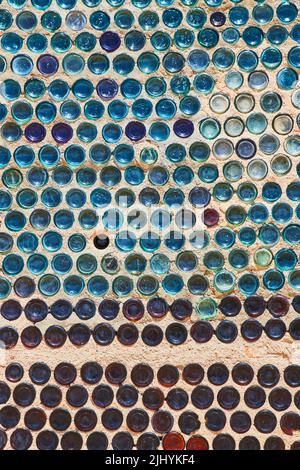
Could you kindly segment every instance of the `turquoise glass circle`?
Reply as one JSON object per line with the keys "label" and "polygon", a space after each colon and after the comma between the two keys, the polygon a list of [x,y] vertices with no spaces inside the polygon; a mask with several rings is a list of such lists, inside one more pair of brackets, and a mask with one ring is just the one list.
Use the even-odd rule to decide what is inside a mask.
{"label": "turquoise glass circle", "polygon": [[38,283],[38,288],[41,293],[42,294],[46,296],[53,296],[59,292],[61,285],[59,278],[57,276],[50,274],[44,274],[40,279]]}
{"label": "turquoise glass circle", "polygon": [[49,251],[50,252],[55,252],[60,250],[63,242],[62,237],[58,232],[50,231],[46,232],[42,238],[42,244],[45,250]]}
{"label": "turquoise glass circle", "polygon": [[267,271],[266,271],[264,275],[263,276],[263,283],[266,289],[270,291],[277,291],[281,289],[284,286],[285,282],[285,277],[283,273],[282,272],[275,269],[271,269]]}
{"label": "turquoise glass circle", "polygon": [[108,291],[109,285],[108,281],[102,276],[95,276],[88,280],[88,282],[87,287],[90,294],[95,296],[97,297],[102,296]]}
{"label": "turquoise glass circle", "polygon": [[56,166],[60,159],[60,153],[57,147],[55,147],[52,145],[43,145],[45,146],[41,147],[38,154],[39,160],[43,166],[44,165],[47,168],[51,168],[55,166]]}
{"label": "turquoise glass circle", "polygon": [[68,273],[71,269],[73,265],[73,263],[71,257],[67,254],[58,254],[53,257],[53,258],[51,262],[51,266],[53,270],[56,274],[63,275]]}
{"label": "turquoise glass circle", "polygon": [[3,299],[5,298],[10,294],[11,290],[11,284],[9,280],[4,277],[1,276],[0,279],[0,298]]}
{"label": "turquoise glass circle", "polygon": [[37,236],[34,233],[26,231],[19,235],[19,236],[17,240],[17,244],[18,248],[21,252],[28,253],[32,253],[37,249],[39,241]]}
{"label": "turquoise glass circle", "polygon": [[5,217],[4,220],[6,226],[10,231],[14,232],[18,232],[22,230],[25,226],[27,221],[26,217],[23,213],[16,210],[11,210],[13,211],[8,212]]}
{"label": "turquoise glass circle", "polygon": [[18,146],[14,152],[14,159],[17,165],[21,168],[27,168],[31,166],[34,161],[35,157],[35,154],[33,149],[29,147],[24,145],[25,146]]}
{"label": "turquoise glass circle", "polygon": [[84,250],[86,246],[86,241],[85,237],[81,234],[77,233],[75,233],[71,235],[68,240],[68,246],[71,251],[76,253]]}
{"label": "turquoise glass circle", "polygon": [[238,283],[239,290],[245,295],[249,296],[255,294],[259,287],[259,281],[256,275],[248,273],[244,274],[239,278]]}
{"label": "turquoise glass circle", "polygon": [[35,111],[36,115],[40,122],[44,124],[48,124],[52,122],[55,119],[57,112],[56,106],[52,103],[47,101],[43,101],[45,102],[40,102],[37,106]]}
{"label": "turquoise glass circle", "polygon": [[150,260],[150,267],[153,273],[159,275],[163,275],[169,272],[170,266],[170,262],[169,258],[165,255],[161,253],[157,253],[152,256]]}
{"label": "turquoise glass circle", "polygon": [[183,288],[184,287],[184,283],[183,279],[180,275],[174,274],[168,274],[163,278],[162,283],[162,287],[163,289],[167,294],[174,295],[178,294]]}
{"label": "turquoise glass circle", "polygon": [[70,296],[77,296],[81,294],[84,288],[85,284],[84,280],[79,276],[77,275],[71,275],[64,279],[63,284],[63,288],[65,293]]}
{"label": "turquoise glass circle", "polygon": [[115,277],[112,283],[112,289],[113,291],[117,296],[124,297],[128,296],[132,291],[134,286],[131,278],[121,275],[123,276],[119,276]]}

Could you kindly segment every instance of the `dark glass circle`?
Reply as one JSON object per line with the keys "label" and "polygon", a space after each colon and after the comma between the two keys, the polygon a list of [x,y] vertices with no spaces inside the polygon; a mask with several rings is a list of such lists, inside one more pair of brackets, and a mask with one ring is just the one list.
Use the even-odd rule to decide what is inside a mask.
{"label": "dark glass circle", "polygon": [[133,321],[137,321],[141,319],[143,317],[144,313],[144,308],[143,304],[140,300],[136,299],[128,299],[123,305],[123,309],[122,307],[123,314],[127,320]]}
{"label": "dark glass circle", "polygon": [[227,367],[224,364],[220,363],[217,363],[210,365],[207,371],[207,377],[210,383],[214,384],[215,385],[222,385],[228,380],[229,376],[229,371]]}
{"label": "dark glass circle", "polygon": [[20,420],[20,413],[18,409],[17,408],[10,405],[9,405],[2,407],[0,411],[0,422],[1,426],[5,429],[9,429],[13,428],[17,426]]}
{"label": "dark glass circle", "polygon": [[74,423],[77,428],[78,429],[83,432],[88,432],[95,428],[95,427],[97,423],[97,416],[94,410],[86,408],[83,408],[76,412],[76,413],[74,417]]}
{"label": "dark glass circle", "polygon": [[285,444],[283,440],[278,436],[271,436],[267,438],[264,445],[264,450],[272,451],[277,450],[285,450]]}
{"label": "dark glass circle", "polygon": [[263,297],[253,295],[255,296],[248,296],[244,302],[244,308],[247,314],[252,317],[256,317],[262,315],[264,312],[266,307],[266,303]]}
{"label": "dark glass circle", "polygon": [[26,407],[32,404],[34,400],[36,395],[35,389],[31,384],[23,383],[19,383],[15,388],[13,392],[13,398],[16,404],[22,407]]}
{"label": "dark glass circle", "polygon": [[5,349],[10,349],[14,347],[17,344],[19,336],[17,332],[14,328],[8,327],[3,327],[1,328],[0,329],[0,342],[2,342],[2,348]]}
{"label": "dark glass circle", "polygon": [[62,436],[61,441],[61,446],[62,450],[79,450],[82,448],[83,442],[82,436],[78,432],[74,431],[68,431]]}
{"label": "dark glass circle", "polygon": [[106,367],[105,374],[106,380],[110,383],[116,385],[120,384],[126,379],[127,373],[126,367],[123,364],[115,362],[110,364]]}
{"label": "dark glass circle", "polygon": [[62,392],[57,386],[49,385],[42,389],[40,396],[41,403],[45,406],[51,408],[53,408],[59,405],[62,399]]}
{"label": "dark glass circle", "polygon": [[87,439],[86,444],[88,450],[106,450],[108,446],[108,439],[106,435],[102,432],[94,432],[90,434],[89,435]]}
{"label": "dark glass circle", "polygon": [[292,321],[289,326],[289,332],[291,336],[294,340],[299,340],[300,338],[300,320],[298,319],[296,319]]}
{"label": "dark glass circle", "polygon": [[72,421],[72,419],[71,415],[68,410],[61,408],[55,408],[57,409],[53,410],[49,417],[49,422],[52,428],[58,431],[64,431],[69,428],[70,425]]}
{"label": "dark glass circle", "polygon": [[218,27],[222,26],[225,24],[226,20],[226,15],[222,12],[218,11],[214,11],[210,16],[210,21],[213,26]]}
{"label": "dark glass circle", "polygon": [[268,364],[263,366],[258,370],[257,377],[259,384],[263,387],[270,388],[276,386],[280,378],[280,374],[278,369],[277,367],[273,365]]}
{"label": "dark glass circle", "polygon": [[0,430],[0,450],[3,450],[5,447],[7,443],[7,436],[5,432],[6,431]]}
{"label": "dark glass circle", "polygon": [[252,368],[249,364],[245,363],[238,363],[233,367],[232,371],[232,375],[233,381],[239,385],[246,385],[250,384],[253,379],[254,375],[254,372]]}
{"label": "dark glass circle", "polygon": [[132,141],[139,141],[145,137],[146,133],[146,128],[144,124],[138,121],[131,121],[126,125],[125,130],[125,135]]}
{"label": "dark glass circle", "polygon": [[300,295],[297,295],[293,298],[292,305],[294,309],[297,313],[300,313]]}
{"label": "dark glass circle", "polygon": [[252,436],[246,436],[242,438],[239,443],[239,450],[260,450],[260,443],[258,439],[256,437]]}
{"label": "dark glass circle", "polygon": [[263,330],[261,323],[254,319],[251,319],[244,321],[241,326],[241,334],[243,338],[247,341],[252,342],[256,341],[261,337]]}
{"label": "dark glass circle", "polygon": [[11,321],[15,320],[19,318],[22,312],[22,307],[18,301],[11,299],[2,303],[0,311],[1,311],[1,314],[6,320]]}
{"label": "dark glass circle", "polygon": [[241,434],[244,433],[248,432],[251,426],[251,419],[249,415],[249,414],[244,411],[236,411],[231,415],[230,420],[230,425],[234,432]]}
{"label": "dark glass circle", "polygon": [[205,409],[210,407],[213,402],[214,398],[214,394],[211,388],[205,385],[200,385],[193,389],[191,396],[191,400],[194,406],[199,409]]}
{"label": "dark glass circle", "polygon": [[294,401],[295,405],[299,410],[300,408],[300,391],[296,392],[296,393],[294,397]]}
{"label": "dark glass circle", "polygon": [[235,150],[238,156],[239,157],[244,160],[248,160],[254,157],[257,151],[257,149],[256,145],[254,141],[250,139],[240,139],[242,140],[238,141],[235,147]]}
{"label": "dark glass circle", "polygon": [[245,391],[244,398],[246,404],[251,408],[255,409],[260,407],[263,406],[266,400],[266,394],[263,388],[262,388],[258,386],[251,386]]}
{"label": "dark glass circle", "polygon": [[88,399],[88,393],[86,389],[83,386],[79,385],[71,385],[66,394],[66,399],[69,404],[74,407],[81,407],[85,405]]}
{"label": "dark glass circle", "polygon": [[123,416],[121,411],[115,408],[108,408],[103,412],[101,417],[102,425],[107,429],[111,430],[115,430],[119,428],[122,425],[123,421]]}
{"label": "dark glass circle", "polygon": [[37,363],[32,364],[29,370],[29,376],[32,382],[38,385],[42,385],[48,382],[51,376],[51,371],[48,365],[44,363],[40,362],[35,362]]}
{"label": "dark glass circle", "polygon": [[193,385],[197,385],[202,382],[202,381],[204,377],[204,371],[201,365],[196,363],[192,363],[185,366],[182,373],[183,378],[188,384]]}
{"label": "dark glass circle", "polygon": [[131,379],[134,384],[138,387],[145,387],[151,384],[153,380],[154,376],[153,370],[150,366],[146,364],[141,363],[134,366],[131,372]]}
{"label": "dark glass circle", "polygon": [[189,450],[208,450],[209,448],[209,444],[206,439],[203,436],[195,435],[188,439],[188,440],[186,444],[186,449]]}
{"label": "dark glass circle", "polygon": [[118,91],[118,86],[117,82],[111,79],[107,78],[100,80],[98,84],[97,85],[96,90],[99,97],[106,101],[106,100],[110,100],[114,98],[117,95]]}
{"label": "dark glass circle", "polygon": [[21,380],[24,374],[24,370],[22,365],[18,363],[11,363],[6,367],[5,372],[5,377],[8,381],[13,382],[17,382]]}
{"label": "dark glass circle", "polygon": [[241,302],[237,297],[232,295],[233,296],[229,296],[223,297],[219,305],[219,308],[222,314],[228,317],[236,316],[240,313],[242,306]]}
{"label": "dark glass circle", "polygon": [[267,410],[263,410],[259,412],[255,416],[254,420],[254,424],[257,430],[262,433],[269,433],[273,432],[275,428],[277,423],[277,419],[276,417],[271,411]]}
{"label": "dark glass circle", "polygon": [[190,333],[191,337],[198,343],[205,343],[209,341],[212,337],[214,332],[212,325],[207,321],[198,321],[191,326]]}
{"label": "dark glass circle", "polygon": [[284,434],[289,435],[293,435],[293,433],[299,431],[300,427],[300,415],[297,413],[291,411],[286,413],[281,417],[280,422],[280,427]]}
{"label": "dark glass circle", "polygon": [[52,431],[46,430],[39,433],[36,438],[36,445],[39,450],[54,450],[57,448],[59,441],[57,435]]}
{"label": "dark glass circle", "polygon": [[44,410],[37,408],[30,408],[26,413],[24,417],[24,423],[27,428],[33,431],[37,431],[42,429],[45,425],[47,420],[47,417],[44,411]]}
{"label": "dark glass circle", "polygon": [[70,342],[76,346],[82,346],[88,343],[89,340],[91,335],[91,332],[87,325],[78,323],[80,324],[76,324],[72,325],[68,332],[68,335]]}
{"label": "dark glass circle", "polygon": [[268,398],[270,403],[271,407],[277,411],[283,411],[287,409],[288,409],[292,402],[292,396],[290,392],[286,389],[282,387],[277,387],[279,388],[274,388],[270,393]]}
{"label": "dark glass circle", "polygon": [[157,297],[153,297],[155,298],[150,299],[147,304],[147,310],[151,317],[156,318],[160,318],[166,315],[168,311],[169,307],[168,304],[165,299]]}
{"label": "dark glass circle", "polygon": [[142,400],[145,407],[151,410],[157,410],[161,408],[163,406],[164,402],[164,395],[162,391],[158,388],[155,388],[151,387],[147,389],[146,389],[143,394],[142,396]]}
{"label": "dark glass circle", "polygon": [[137,408],[130,411],[129,412],[126,419],[126,423],[128,427],[131,431],[140,433],[141,432],[145,431],[149,424],[149,418],[147,413],[145,410]]}
{"label": "dark glass circle", "polygon": [[137,441],[136,446],[138,450],[145,450],[149,451],[151,450],[155,450],[159,447],[160,443],[159,437],[157,436],[153,433],[145,433],[140,435]]}
{"label": "dark glass circle", "polygon": [[210,408],[206,413],[204,417],[205,420],[205,424],[208,429],[214,432],[216,432],[220,431],[225,427],[226,421],[226,416],[224,412],[222,410],[214,408]]}
{"label": "dark glass circle", "polygon": [[236,444],[234,438],[228,434],[218,434],[214,439],[212,444],[213,450],[235,450]]}
{"label": "dark glass circle", "polygon": [[264,329],[266,334],[270,339],[275,340],[280,340],[285,335],[286,331],[286,327],[285,323],[281,320],[277,319],[269,319],[265,325]]}
{"label": "dark glass circle", "polygon": [[5,382],[1,381],[0,382],[0,404],[2,404],[6,403],[9,399],[11,395],[11,392],[9,387]]}
{"label": "dark glass circle", "polygon": [[116,396],[118,402],[121,406],[126,407],[131,407],[135,405],[138,399],[138,392],[136,388],[131,385],[121,385],[118,389]]}
{"label": "dark glass circle", "polygon": [[166,387],[171,387],[175,385],[178,382],[179,378],[179,373],[178,369],[174,366],[170,364],[166,364],[162,366],[161,366],[157,373],[157,378],[160,384]]}
{"label": "dark glass circle", "polygon": [[200,427],[200,421],[198,416],[199,415],[192,411],[184,411],[179,417],[178,421],[178,425],[182,433],[189,435],[197,431]]}
{"label": "dark glass circle", "polygon": [[189,399],[188,395],[184,389],[180,388],[172,388],[168,393],[166,397],[166,401],[170,408],[174,409],[175,410],[180,410],[186,407],[188,403]]}
{"label": "dark glass circle", "polygon": [[141,336],[144,343],[148,346],[154,347],[161,343],[163,339],[163,332],[161,328],[157,325],[153,324],[149,324],[144,327],[144,328]]}
{"label": "dark glass circle", "polygon": [[48,327],[44,335],[44,339],[46,343],[49,347],[55,348],[59,348],[63,346],[67,338],[67,334],[64,328],[58,325],[54,325],[49,327]]}
{"label": "dark glass circle", "polygon": [[96,312],[96,308],[95,304],[92,300],[88,299],[80,299],[75,306],[74,310],[78,317],[83,320],[87,320],[92,318],[95,314]]}
{"label": "dark glass circle", "polygon": [[233,342],[236,338],[238,334],[237,326],[232,322],[227,320],[222,320],[218,325],[216,329],[216,335],[219,340],[224,343],[229,343]]}
{"label": "dark glass circle", "polygon": [[179,323],[171,323],[173,324],[169,324],[167,328],[166,327],[165,335],[168,342],[173,345],[180,345],[184,343],[186,341],[188,334],[187,330],[185,326]]}
{"label": "dark glass circle", "polygon": [[110,241],[108,236],[101,234],[103,235],[98,235],[94,238],[93,242],[95,247],[96,248],[100,250],[103,250],[107,248],[110,242]]}
{"label": "dark glass circle", "polygon": [[128,323],[121,325],[118,329],[117,333],[117,337],[121,344],[129,346],[135,344],[138,339],[139,334],[139,330],[138,329],[135,325],[130,323]]}
{"label": "dark glass circle", "polygon": [[290,450],[300,450],[300,441],[296,441],[292,443]]}
{"label": "dark glass circle", "polygon": [[41,321],[45,319],[48,313],[48,308],[47,304],[43,301],[39,299],[31,299],[26,305],[24,311],[26,316],[28,320],[34,323]]}
{"label": "dark glass circle", "polygon": [[170,432],[173,426],[174,420],[172,414],[169,412],[164,410],[160,410],[153,414],[151,421],[152,427],[154,431],[160,434],[164,434]]}
{"label": "dark glass circle", "polygon": [[101,384],[94,388],[94,389],[92,393],[92,399],[96,406],[98,406],[102,408],[104,408],[108,406],[112,403],[114,396],[114,395],[113,391],[111,387],[105,384]]}
{"label": "dark glass circle", "polygon": [[95,384],[99,382],[100,381],[103,374],[103,370],[100,364],[96,363],[98,362],[91,361],[86,363],[82,365],[80,372],[81,378],[85,383],[90,384]]}
{"label": "dark glass circle", "polygon": [[14,290],[17,296],[24,298],[30,297],[34,293],[35,289],[35,283],[34,279],[24,276],[22,276],[17,279],[14,284]]}
{"label": "dark glass circle", "polygon": [[177,299],[171,304],[170,309],[171,313],[175,319],[180,320],[185,320],[189,318],[192,314],[193,310],[193,306],[191,302],[189,300],[185,299]]}
{"label": "dark glass circle", "polygon": [[134,443],[133,437],[127,432],[120,432],[116,434],[115,434],[112,439],[112,448],[115,450],[132,450]]}
{"label": "dark glass circle", "polygon": [[299,387],[300,385],[300,366],[298,365],[293,364],[288,366],[287,366],[284,371],[284,379],[287,384],[288,385],[292,387]]}
{"label": "dark glass circle", "polygon": [[107,323],[101,323],[96,326],[93,331],[93,337],[96,343],[100,345],[105,346],[110,344],[113,342],[115,335],[115,331],[111,325]]}
{"label": "dark glass circle", "polygon": [[240,395],[238,391],[233,387],[229,386],[227,386],[218,391],[217,399],[219,404],[223,409],[230,410],[234,409],[239,404],[240,400]]}
{"label": "dark glass circle", "polygon": [[41,343],[42,339],[42,334],[38,327],[34,326],[28,326],[22,331],[21,336],[21,341],[24,346],[28,348],[34,348],[38,346]]}
{"label": "dark glass circle", "polygon": [[106,320],[112,320],[117,317],[119,310],[119,303],[116,301],[112,299],[105,299],[100,302],[98,309],[99,309],[99,314]]}
{"label": "dark glass circle", "polygon": [[71,303],[67,300],[63,299],[59,299],[53,303],[50,308],[50,312],[55,319],[60,320],[64,320],[68,318],[72,313],[73,308]]}
{"label": "dark glass circle", "polygon": [[54,373],[54,377],[57,383],[61,385],[70,385],[76,378],[77,374],[76,369],[72,364],[64,362],[62,362],[55,367]]}
{"label": "dark glass circle", "polygon": [[29,430],[23,429],[17,429],[15,430],[14,430],[10,437],[10,443],[11,447],[15,450],[23,451],[29,449],[31,446],[33,439],[31,434]]}
{"label": "dark glass circle", "polygon": [[99,40],[100,44],[101,47],[107,52],[112,52],[116,50],[120,47],[121,43],[121,40],[119,36],[116,32],[110,31],[105,31],[101,36]]}
{"label": "dark glass circle", "polygon": [[284,316],[288,313],[289,309],[289,302],[287,298],[281,295],[275,295],[271,297],[270,298],[267,303],[267,307],[272,316],[276,318]]}

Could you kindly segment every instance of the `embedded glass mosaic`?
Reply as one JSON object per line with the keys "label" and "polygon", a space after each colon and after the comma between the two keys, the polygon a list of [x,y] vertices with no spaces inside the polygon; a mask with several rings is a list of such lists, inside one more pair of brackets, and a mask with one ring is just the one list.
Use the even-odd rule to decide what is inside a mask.
{"label": "embedded glass mosaic", "polygon": [[[216,385],[222,385],[223,376],[230,368],[222,356],[226,348],[236,348],[236,363],[245,344],[248,349],[248,369],[261,344],[276,344],[279,352],[300,340],[300,271],[299,266],[300,220],[300,86],[300,26],[298,1],[260,0],[1,0],[0,9],[0,338],[2,350],[16,353],[13,379],[1,369],[0,448],[115,448],[215,449],[224,448],[300,448],[300,441],[287,442],[284,437],[300,431],[299,399],[281,384],[266,397],[263,387],[276,387],[280,375],[273,355],[265,380],[278,373],[274,385],[258,384],[242,392],[230,385],[215,393],[206,386],[201,399],[183,383],[181,388],[142,390],[137,383],[119,386],[127,378],[115,382],[118,392],[105,383],[87,391],[82,384],[70,386],[81,371],[76,354],[93,354],[93,367],[85,373],[100,376],[96,382],[83,381],[93,385],[100,381],[103,371],[101,364],[103,351],[123,351],[124,359],[116,355],[111,374],[116,377],[135,367],[125,352],[134,349],[136,365],[141,351],[157,351],[156,363],[142,370],[141,377],[166,366],[165,350],[200,354],[194,371],[208,371],[215,364]],[[56,374],[56,384],[40,403],[49,408],[47,400],[60,404],[65,385],[69,386],[63,411],[60,407],[49,414],[39,408],[28,408],[23,421],[19,410],[31,406],[38,395],[34,385],[46,384],[59,365],[45,362],[45,351],[50,355],[56,349],[67,358],[62,374],[75,378],[63,384]],[[292,375],[299,387],[299,366],[286,363],[284,369],[294,367]],[[181,410],[177,422],[172,411],[157,411],[166,403],[173,410]],[[202,363],[201,352],[211,344],[212,355]],[[122,407],[132,407],[141,399],[138,407],[123,418]],[[30,378],[11,389],[9,382],[20,382],[26,369]],[[84,408],[73,415],[73,407],[83,407],[92,396],[91,409]],[[18,362],[34,348],[34,353],[22,367]],[[184,371],[189,364],[185,357],[178,369]],[[205,417],[197,410],[209,408]],[[248,434],[240,441],[234,434]],[[248,414],[247,408],[262,409]],[[213,440],[208,430],[218,433]],[[293,401],[296,407],[285,413]],[[265,440],[261,434],[274,433]]]}
{"label": "embedded glass mosaic", "polygon": [[[0,410],[0,425],[11,433],[10,444],[13,449],[20,450],[28,449],[34,444],[40,450],[53,450],[59,447],[64,450],[104,450],[108,448],[116,450],[184,450],[207,450],[211,448],[215,450],[284,450],[286,446],[282,436],[292,436],[299,426],[300,392],[300,366],[292,365],[281,371],[274,365],[267,364],[255,370],[247,363],[237,363],[230,371],[223,363],[212,363],[206,371],[198,363],[189,363],[180,373],[177,367],[167,363],[155,371],[149,364],[138,363],[129,371],[121,362],[109,363],[105,369],[98,362],[86,362],[77,370],[71,363],[63,362],[57,363],[52,373],[47,364],[35,362],[26,371],[20,363],[9,363],[5,370],[6,383],[0,382],[1,402],[8,401]],[[0,442],[2,449],[7,443],[7,434],[0,429]],[[300,441],[292,437],[291,449],[300,450]],[[72,429],[73,422],[77,430]]]}

